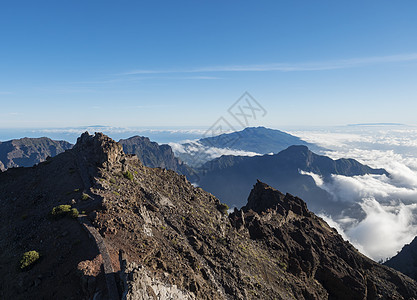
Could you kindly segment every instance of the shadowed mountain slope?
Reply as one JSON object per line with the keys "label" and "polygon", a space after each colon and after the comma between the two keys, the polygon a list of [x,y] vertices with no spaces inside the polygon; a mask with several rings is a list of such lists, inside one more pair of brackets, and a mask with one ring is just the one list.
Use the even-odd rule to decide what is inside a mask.
{"label": "shadowed mountain slope", "polygon": [[396,255],[384,263],[386,265],[399,271],[416,280],[417,280],[417,237],[415,237],[411,243],[404,246],[400,252]]}

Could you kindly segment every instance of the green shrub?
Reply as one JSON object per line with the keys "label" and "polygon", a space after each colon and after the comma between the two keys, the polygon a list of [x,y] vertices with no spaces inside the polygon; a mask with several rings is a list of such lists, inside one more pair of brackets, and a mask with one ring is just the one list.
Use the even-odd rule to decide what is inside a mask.
{"label": "green shrub", "polygon": [[283,262],[279,262],[279,267],[284,270],[287,270],[287,264]]}
{"label": "green shrub", "polygon": [[71,209],[71,205],[60,205],[55,207],[54,207],[51,212],[51,215],[55,217],[61,217],[66,216],[69,212],[70,214]]}
{"label": "green shrub", "polygon": [[134,177],[133,178],[133,174],[129,171],[127,171],[123,173],[123,176],[127,179],[131,180],[132,181]]}
{"label": "green shrub", "polygon": [[75,208],[71,208],[71,205],[60,205],[55,207],[54,207],[51,212],[51,215],[56,218],[61,218],[67,216],[69,216],[73,218],[77,218],[79,214],[78,210]]}
{"label": "green shrub", "polygon": [[83,193],[81,197],[82,200],[85,201],[89,199],[90,197],[88,194],[84,193]]}
{"label": "green shrub", "polygon": [[221,203],[217,205],[217,208],[222,212],[225,214],[227,214],[228,209],[229,211],[229,206],[227,204]]}
{"label": "green shrub", "polygon": [[40,254],[37,251],[33,250],[24,253],[20,262],[20,268],[23,269],[27,268],[28,267],[34,263],[40,258]]}
{"label": "green shrub", "polygon": [[113,178],[111,178],[110,181],[110,183],[115,184],[116,184],[116,180]]}
{"label": "green shrub", "polygon": [[69,211],[69,216],[73,218],[77,218],[79,215],[79,213],[77,209],[76,208],[72,208],[70,212]]}

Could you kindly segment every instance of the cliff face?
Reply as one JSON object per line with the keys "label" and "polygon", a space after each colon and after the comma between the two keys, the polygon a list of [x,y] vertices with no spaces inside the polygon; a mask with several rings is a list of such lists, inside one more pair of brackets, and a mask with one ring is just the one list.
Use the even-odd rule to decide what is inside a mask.
{"label": "cliff face", "polygon": [[48,156],[52,157],[72,147],[72,144],[65,141],[55,141],[44,137],[42,138],[25,138],[4,142],[0,142],[0,170],[3,170],[14,167],[30,167],[45,160]]}
{"label": "cliff face", "polygon": [[[409,278],[387,267],[380,265],[361,255],[322,220],[310,212],[302,200],[288,194],[284,195],[261,182],[256,183],[245,207],[228,215],[227,208],[212,195],[199,188],[195,188],[182,176],[172,171],[145,167],[136,157],[124,154],[120,145],[102,134],[91,135],[83,134],[74,148],[32,168],[9,170],[0,174],[0,279],[0,298],[50,298],[103,299],[107,297],[129,299],[381,299],[410,299],[417,297],[417,284]],[[61,204],[69,204],[81,213],[77,218],[50,218],[52,208]],[[21,271],[18,267],[22,252],[37,250],[42,257],[28,269]]]}
{"label": "cliff face", "polygon": [[135,136],[127,139],[121,139],[119,142],[123,147],[124,152],[128,154],[132,154],[136,155],[143,164],[148,167],[155,168],[165,168],[176,172],[182,175],[187,176],[188,180],[192,181],[196,178],[195,173],[191,168],[177,158],[174,154],[171,147],[168,145],[160,145],[155,142],[151,142],[149,138],[139,136]]}

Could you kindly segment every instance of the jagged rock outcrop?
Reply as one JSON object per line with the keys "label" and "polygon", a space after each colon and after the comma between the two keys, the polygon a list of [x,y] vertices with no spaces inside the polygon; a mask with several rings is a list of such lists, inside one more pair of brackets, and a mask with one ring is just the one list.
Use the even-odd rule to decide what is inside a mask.
{"label": "jagged rock outcrop", "polygon": [[417,281],[417,237],[415,237],[411,243],[404,246],[400,252],[396,255],[384,263],[386,265],[399,271]]}
{"label": "jagged rock outcrop", "polygon": [[[89,135],[84,133],[73,148],[32,168],[10,169],[0,175],[0,298],[105,299],[109,297],[110,284],[119,282],[119,287],[111,290],[128,299],[170,299],[174,298],[207,299],[412,299],[417,297],[417,283],[396,271],[376,263],[362,255],[319,218],[309,211],[303,201],[288,194],[284,195],[261,182],[256,183],[245,207],[227,216],[226,208],[212,195],[199,188],[195,188],[185,177],[169,170],[145,167],[137,158],[124,154],[120,145],[102,134]],[[65,203],[79,209],[79,218],[64,217],[59,219],[51,217],[52,208]],[[23,252],[36,249],[42,258],[23,272],[17,268]],[[101,262],[104,267],[99,270],[96,265]],[[124,253],[120,264],[118,253]]]}
{"label": "jagged rock outcrop", "polygon": [[84,157],[90,164],[94,163],[100,166],[104,164],[108,167],[115,164],[120,162],[125,156],[122,146],[107,136],[101,133],[97,133],[93,136],[86,132],[77,139],[77,143],[73,148],[74,152],[78,152],[75,154]]}
{"label": "jagged rock outcrop", "polygon": [[[239,211],[235,210],[230,216],[233,224],[241,232],[248,230],[250,237],[266,245],[271,248],[271,256],[280,257],[282,265],[287,272],[307,282],[302,295],[307,298],[354,299],[413,299],[417,297],[416,282],[398,272],[380,265],[359,253],[351,244],[343,240],[336,230],[331,228],[321,219],[309,211],[302,200],[289,194],[285,195],[263,183],[258,181],[251,192],[248,200],[248,204]],[[320,284],[316,287],[313,282]]]}
{"label": "jagged rock outcrop", "polygon": [[72,147],[73,145],[65,141],[55,141],[45,137],[40,138],[25,138],[12,140],[4,142],[0,142],[0,171],[3,171],[9,168],[16,167],[30,167],[40,162],[45,161],[47,157],[52,157]]}

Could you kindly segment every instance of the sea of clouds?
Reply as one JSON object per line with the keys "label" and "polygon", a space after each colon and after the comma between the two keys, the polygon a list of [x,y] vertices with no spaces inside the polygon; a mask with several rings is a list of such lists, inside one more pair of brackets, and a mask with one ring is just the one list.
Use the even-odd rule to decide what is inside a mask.
{"label": "sea of clouds", "polygon": [[349,126],[337,128],[332,130],[298,131],[289,132],[309,142],[315,143],[328,149],[321,153],[334,159],[343,158],[353,158],[372,167],[386,169],[390,175],[369,175],[349,177],[337,175],[333,175],[330,181],[325,182],[319,175],[311,173],[303,173],[311,176],[319,187],[327,191],[333,196],[333,200],[340,203],[341,210],[339,214],[328,215],[324,211],[320,214],[329,224],[337,229],[342,236],[356,246],[363,253],[378,261],[387,259],[395,255],[405,244],[410,243],[417,234],[417,126]]}
{"label": "sea of clouds", "polygon": [[237,150],[226,148],[220,148],[207,146],[203,145],[196,140],[187,140],[180,143],[168,143],[171,147],[176,156],[189,165],[193,167],[200,167],[206,162],[219,157],[223,155],[246,156],[254,156],[261,155],[259,153],[241,150]]}

